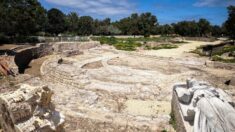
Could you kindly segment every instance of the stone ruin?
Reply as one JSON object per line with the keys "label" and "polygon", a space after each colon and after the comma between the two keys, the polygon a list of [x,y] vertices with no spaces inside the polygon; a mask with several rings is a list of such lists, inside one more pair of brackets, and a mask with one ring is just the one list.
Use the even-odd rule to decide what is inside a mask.
{"label": "stone ruin", "polygon": [[11,61],[10,59],[12,59],[6,56],[0,56],[0,75],[8,76],[9,75],[15,76],[14,70],[11,68],[10,60]]}
{"label": "stone ruin", "polygon": [[231,99],[223,90],[215,88],[205,82],[200,82],[193,79],[189,79],[186,84],[178,84],[174,86],[173,90],[172,107],[172,111],[174,116],[176,120],[177,131],[182,132],[194,131],[195,132],[212,132],[216,131],[221,132],[235,132],[235,113],[234,104]]}
{"label": "stone ruin", "polygon": [[4,132],[29,132],[36,131],[40,132],[42,131],[44,132],[63,131],[64,117],[64,116],[57,111],[56,111],[54,106],[51,101],[51,97],[53,93],[47,86],[38,86],[38,87],[27,85],[29,84],[22,84],[19,89],[13,92],[5,93],[0,95],[0,124]]}

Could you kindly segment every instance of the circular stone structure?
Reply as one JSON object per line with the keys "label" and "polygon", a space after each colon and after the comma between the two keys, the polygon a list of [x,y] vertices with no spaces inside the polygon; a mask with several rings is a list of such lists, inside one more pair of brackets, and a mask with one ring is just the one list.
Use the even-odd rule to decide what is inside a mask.
{"label": "circular stone structure", "polygon": [[170,119],[172,87],[176,82],[181,82],[185,80],[189,77],[196,77],[213,79],[210,74],[196,68],[204,66],[204,62],[202,61],[185,60],[165,58],[161,58],[154,56],[140,54],[136,52],[127,52],[114,50],[104,46],[101,46],[83,51],[85,54],[71,57],[67,57],[55,56],[45,61],[41,67],[41,71],[42,79],[47,82],[50,87],[55,91],[54,101],[57,107],[66,117],[66,122],[65,129],[68,131],[134,131],[161,131],[165,130],[170,131],[174,131],[169,122]]}
{"label": "circular stone structure", "polygon": [[49,59],[44,62],[41,69],[42,78],[54,87],[55,95],[54,99],[58,106],[57,107],[66,115],[68,124],[67,130],[73,131],[80,130],[95,131],[93,130],[106,131],[152,131],[173,130],[169,123],[170,117],[170,98],[171,98],[169,82],[181,79],[184,79],[193,72],[185,72],[185,68],[179,68],[176,64],[172,65],[173,64],[157,60],[157,58],[147,58],[143,56],[138,56],[138,61],[135,56],[121,51],[118,53],[114,51],[101,48],[95,48],[86,52],[82,55],[71,57],[65,57],[57,56]]}

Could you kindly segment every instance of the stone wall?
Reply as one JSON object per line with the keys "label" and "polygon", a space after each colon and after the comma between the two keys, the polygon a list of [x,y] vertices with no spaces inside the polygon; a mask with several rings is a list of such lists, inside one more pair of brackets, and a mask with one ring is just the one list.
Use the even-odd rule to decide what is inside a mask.
{"label": "stone wall", "polygon": [[96,47],[97,46],[101,44],[97,41],[90,41],[88,42],[61,42],[53,43],[53,48],[54,52],[59,53],[63,52],[64,51],[80,50],[85,50]]}
{"label": "stone wall", "polygon": [[27,68],[29,64],[31,61],[31,60],[39,58],[53,53],[53,49],[51,44],[39,43],[41,44],[37,44],[35,47],[31,47],[29,48],[23,49],[17,52],[14,59],[15,63],[18,67],[19,71],[19,73],[24,73],[25,68]]}
{"label": "stone wall", "polygon": [[184,120],[182,116],[181,110],[179,104],[178,98],[176,93],[177,92],[173,91],[172,101],[171,103],[172,113],[175,119],[176,127],[176,131],[179,132],[186,132],[186,129],[184,124]]}
{"label": "stone wall", "polygon": [[64,116],[57,111],[56,112],[54,104],[51,101],[51,99],[53,92],[51,89],[46,86],[36,86],[38,87],[31,86],[27,84],[22,84],[19,89],[13,92],[11,92],[5,93],[0,95],[0,124],[4,132],[30,132],[34,131],[59,132],[63,130],[64,120]]}

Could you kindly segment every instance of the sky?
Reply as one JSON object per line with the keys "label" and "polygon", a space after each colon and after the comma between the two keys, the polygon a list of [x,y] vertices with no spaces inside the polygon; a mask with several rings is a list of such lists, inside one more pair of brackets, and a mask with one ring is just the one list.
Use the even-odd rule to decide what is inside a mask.
{"label": "sky", "polygon": [[137,13],[150,12],[157,16],[158,22],[161,24],[168,24],[173,23],[184,20],[197,20],[201,18],[205,18],[210,21],[214,25],[221,25],[227,18],[227,5],[235,5],[235,0],[39,0],[40,2],[46,9],[57,8],[61,10],[66,14],[70,12],[77,12],[81,16],[88,15],[98,19],[110,18],[115,21],[128,16],[133,13]]}

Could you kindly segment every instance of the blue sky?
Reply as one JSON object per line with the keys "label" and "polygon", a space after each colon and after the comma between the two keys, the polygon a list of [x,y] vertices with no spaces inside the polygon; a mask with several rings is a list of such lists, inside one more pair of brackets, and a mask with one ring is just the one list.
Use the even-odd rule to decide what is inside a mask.
{"label": "blue sky", "polygon": [[61,10],[66,14],[72,11],[77,13],[81,16],[85,15],[89,15],[95,18],[102,19],[109,17],[113,20],[117,20],[124,17],[128,16],[132,13],[136,12],[139,13],[146,12],[150,12],[157,16],[159,24],[168,24],[184,20],[197,20],[200,18],[205,18],[209,20],[213,24],[221,25],[227,18],[227,11],[226,7],[229,5],[235,5],[235,0],[39,0],[43,6],[47,9],[53,8],[57,8]]}

